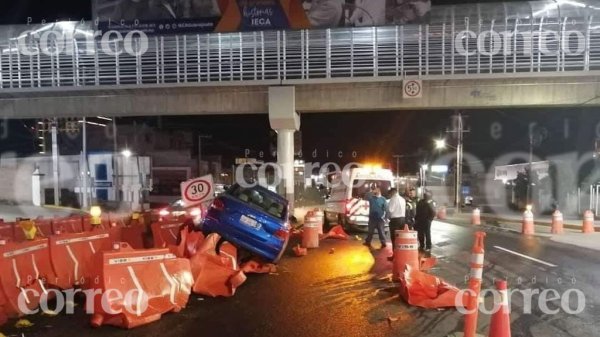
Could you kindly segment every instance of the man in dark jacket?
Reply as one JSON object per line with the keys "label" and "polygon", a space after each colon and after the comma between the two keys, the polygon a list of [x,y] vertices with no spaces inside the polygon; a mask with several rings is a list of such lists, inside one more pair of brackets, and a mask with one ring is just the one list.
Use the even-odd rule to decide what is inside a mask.
{"label": "man in dark jacket", "polygon": [[424,194],[424,198],[419,201],[416,208],[415,227],[418,233],[419,245],[419,249],[422,251],[430,251],[432,246],[431,235],[431,224],[435,216],[435,205],[432,199],[432,195],[429,191]]}
{"label": "man in dark jacket", "polygon": [[416,191],[414,187],[411,187],[407,192],[405,197],[406,203],[406,208],[405,221],[409,226],[412,231],[415,225],[416,206],[417,206],[418,199],[416,195]]}

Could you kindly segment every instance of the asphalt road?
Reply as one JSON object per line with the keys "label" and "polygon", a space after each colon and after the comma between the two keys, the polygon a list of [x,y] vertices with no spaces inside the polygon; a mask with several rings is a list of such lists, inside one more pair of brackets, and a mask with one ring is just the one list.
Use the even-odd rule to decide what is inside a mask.
{"label": "asphalt road", "polygon": [[[176,314],[167,314],[158,322],[129,331],[110,327],[95,329],[89,327],[89,319],[79,308],[73,316],[60,315],[56,317],[36,316],[28,317],[36,326],[25,329],[15,329],[10,326],[0,328],[7,336],[18,335],[47,337],[80,335],[85,336],[228,336],[237,337],[258,336],[262,337],[353,336],[444,336],[461,329],[461,315],[455,310],[425,310],[408,306],[398,296],[398,286],[390,281],[391,263],[385,260],[392,250],[369,250],[353,237],[350,241],[323,240],[319,249],[310,250],[308,257],[296,258],[290,254],[281,261],[277,275],[251,275],[232,298],[203,298],[193,295],[187,308]],[[581,314],[571,315],[561,310],[555,314],[543,314],[538,303],[539,296],[534,296],[531,315],[524,313],[523,298],[515,294],[512,303],[512,336],[558,337],[565,336],[598,336],[600,309],[600,258],[597,252],[553,242],[543,238],[529,238],[484,226],[488,234],[486,240],[486,266],[484,270],[484,288],[492,288],[494,278],[507,278],[511,288],[556,289],[561,296],[571,288],[581,290],[585,295],[585,308]],[[438,265],[430,272],[464,288],[473,238],[473,228],[437,222],[434,225],[434,254],[439,260]],[[487,335],[489,316],[480,314],[479,333]],[[549,310],[559,308],[561,302],[559,298],[548,303]],[[569,303],[572,309],[576,308],[576,296],[571,295]],[[387,316],[391,316],[398,319],[389,325]],[[491,308],[491,297],[484,302]]]}

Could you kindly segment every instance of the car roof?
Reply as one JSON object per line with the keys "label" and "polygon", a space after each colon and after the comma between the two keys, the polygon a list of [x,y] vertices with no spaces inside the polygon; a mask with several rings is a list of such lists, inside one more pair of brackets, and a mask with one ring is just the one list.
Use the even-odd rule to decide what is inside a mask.
{"label": "car roof", "polygon": [[[257,185],[254,186],[249,188],[257,190],[268,195],[274,199],[275,199],[283,203],[288,204],[288,200],[280,195],[264,187]],[[239,186],[239,184],[234,185],[237,186]]]}

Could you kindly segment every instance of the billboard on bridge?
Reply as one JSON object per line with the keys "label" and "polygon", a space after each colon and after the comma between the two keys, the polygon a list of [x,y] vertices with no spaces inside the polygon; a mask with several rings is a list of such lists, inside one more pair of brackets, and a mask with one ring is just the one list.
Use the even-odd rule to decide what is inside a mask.
{"label": "billboard on bridge", "polygon": [[92,0],[95,19],[102,31],[113,30],[121,31],[140,30],[148,34],[165,34],[211,32],[228,32],[285,29],[298,29],[393,25],[423,22],[427,19],[432,0]]}

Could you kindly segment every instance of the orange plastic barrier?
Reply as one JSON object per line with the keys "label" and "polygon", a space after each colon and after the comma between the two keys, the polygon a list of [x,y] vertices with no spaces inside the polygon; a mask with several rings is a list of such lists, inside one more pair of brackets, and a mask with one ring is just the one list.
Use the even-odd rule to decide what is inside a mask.
{"label": "orange plastic barrier", "polygon": [[447,210],[445,206],[441,206],[438,210],[437,214],[437,218],[440,220],[446,220],[447,218]]}
{"label": "orange plastic barrier", "polygon": [[81,222],[82,220],[82,225],[83,231],[92,231],[94,226],[92,226],[91,221],[92,220],[90,216],[82,216]]}
{"label": "orange plastic barrier", "polygon": [[589,234],[589,233],[593,233],[595,232],[594,223],[594,214],[591,210],[586,210],[584,213],[583,223],[582,228],[582,233]]}
{"label": "orange plastic barrier", "polygon": [[203,244],[205,237],[203,233],[198,231],[192,231],[188,233],[186,243],[185,253],[187,257],[189,257],[194,256],[201,245]]}
{"label": "orange plastic barrier", "polygon": [[563,215],[559,210],[555,210],[552,215],[552,220],[551,233],[554,234],[563,234],[564,232]]}
{"label": "orange plastic barrier", "polygon": [[0,222],[0,239],[8,240],[12,240],[11,241],[15,239],[15,234],[14,223],[10,223]]}
{"label": "orange plastic barrier", "polygon": [[307,248],[318,248],[319,246],[319,230],[318,226],[308,225],[310,224],[305,223],[302,235],[302,247]]}
{"label": "orange plastic barrier", "polygon": [[192,273],[195,281],[192,289],[194,293],[215,297],[220,296],[230,297],[234,295],[236,290],[246,279],[242,270],[240,270],[237,264],[237,249],[233,246],[226,243],[222,244],[217,255],[216,246],[221,236],[213,233],[207,236],[203,243],[195,255],[190,258]]}
{"label": "orange plastic barrier", "polygon": [[145,249],[143,237],[144,233],[144,227],[137,225],[135,226],[120,227],[122,241],[127,243],[134,249]]}
{"label": "orange plastic barrier", "polygon": [[53,231],[55,234],[70,233],[79,233],[83,231],[82,220],[81,216],[72,216],[67,218],[55,219],[53,222]]}
{"label": "orange plastic barrier", "polygon": [[183,224],[182,222],[156,222],[151,225],[152,234],[154,239],[154,247],[158,248],[162,248],[167,247],[170,245],[177,245],[177,241],[178,235]]}
{"label": "orange plastic barrier", "polygon": [[1,293],[3,298],[0,303],[4,302],[3,306],[5,314],[11,317],[16,317],[25,314],[19,307],[19,297],[21,296],[29,311],[38,307],[40,300],[42,294],[47,293],[43,280],[49,280],[55,278],[51,265],[48,250],[49,246],[48,239],[38,239],[18,243],[10,242],[0,246],[0,283]]}
{"label": "orange plastic barrier", "polygon": [[414,269],[419,270],[420,264],[418,246],[417,232],[409,229],[408,225],[405,225],[403,230],[396,230],[394,234],[393,265],[393,279],[396,280],[400,279],[405,272],[406,266],[410,266]]}
{"label": "orange plastic barrier", "polygon": [[522,234],[529,235],[534,235],[535,233],[534,218],[533,214],[530,210],[526,210],[523,214],[522,225]]}
{"label": "orange plastic barrier", "polygon": [[472,212],[471,220],[471,224],[474,225],[481,225],[481,212],[479,208],[475,208]]}
{"label": "orange plastic barrier", "polygon": [[253,259],[241,265],[241,270],[245,273],[256,273],[260,274],[277,273],[277,268],[275,264],[269,263],[265,263],[258,260]]}
{"label": "orange plastic barrier", "polygon": [[400,291],[400,295],[408,304],[430,309],[437,308],[442,308],[455,307],[455,299],[460,290],[439,278],[414,269],[410,265],[406,267],[404,275],[401,279]]}
{"label": "orange plastic barrier", "polygon": [[346,233],[341,225],[337,225],[333,227],[330,230],[323,238],[324,239],[330,238],[344,240],[348,240],[350,236]]}
{"label": "orange plastic barrier", "polygon": [[511,333],[510,310],[509,306],[508,293],[507,282],[504,280],[497,280],[496,283],[496,287],[500,295],[500,301],[495,303],[495,307],[497,310],[493,315],[491,319],[489,332],[488,337],[511,337]]}
{"label": "orange plastic barrier", "polygon": [[421,271],[425,271],[430,269],[434,267],[437,263],[437,258],[434,256],[430,256],[432,257],[424,257],[420,258],[420,269]]}
{"label": "orange plastic barrier", "polygon": [[467,310],[467,314],[465,314],[464,327],[464,337],[475,337],[476,335],[477,324],[478,318],[481,288],[483,277],[484,257],[485,253],[484,244],[484,239],[487,233],[478,231],[474,234],[475,238],[474,244],[471,252],[470,269],[470,278],[468,282],[468,286],[469,292],[466,293],[464,303]]}
{"label": "orange plastic barrier", "polygon": [[306,256],[308,252],[307,249],[302,247],[298,244],[297,246],[293,247],[293,250],[295,254],[297,257]]}
{"label": "orange plastic barrier", "polygon": [[202,232],[192,231],[187,227],[181,229],[179,236],[180,236],[180,243],[176,246],[171,245],[168,247],[171,251],[174,254],[178,257],[183,257],[188,258],[195,255],[197,251],[203,243],[204,239]]}
{"label": "orange plastic barrier", "polygon": [[52,221],[53,220],[49,219],[38,218],[34,220],[21,220],[14,223],[14,235],[15,241],[19,242],[28,240],[26,230],[20,225],[27,221],[32,221],[35,228],[35,238],[41,238],[48,237],[53,234],[52,225]]}
{"label": "orange plastic barrier", "polygon": [[79,285],[89,286],[93,265],[93,259],[96,254],[104,251],[112,249],[112,242],[109,231],[99,231],[79,233],[70,233],[55,235],[49,238],[51,263],[56,276],[55,280],[48,280],[48,283],[62,289],[69,289]]}
{"label": "orange plastic barrier", "polygon": [[[168,312],[178,312],[187,305],[193,282],[189,260],[177,258],[166,249],[133,250],[127,243],[121,243],[116,250],[105,251],[96,255],[93,275],[94,279],[98,278],[100,282],[94,288],[101,290],[101,294],[95,295],[93,305],[94,310],[91,320],[91,326],[111,325],[129,329],[158,320],[164,314]],[[114,296],[115,292],[124,296]]]}

